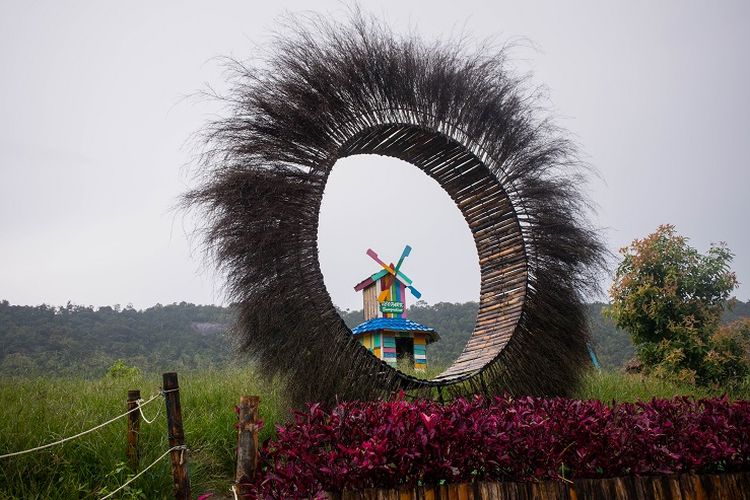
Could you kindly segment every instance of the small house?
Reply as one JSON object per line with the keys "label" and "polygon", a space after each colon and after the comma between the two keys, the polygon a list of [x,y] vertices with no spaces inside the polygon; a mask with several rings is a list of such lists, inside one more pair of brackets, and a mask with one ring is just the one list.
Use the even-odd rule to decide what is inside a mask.
{"label": "small house", "polygon": [[440,339],[438,333],[432,328],[408,319],[407,291],[417,299],[421,297],[421,293],[412,285],[412,281],[400,270],[405,257],[410,253],[411,248],[407,245],[396,266],[383,263],[374,251],[368,249],[367,254],[380,264],[381,270],[359,282],[353,289],[358,292],[362,292],[364,317],[364,322],[352,329],[352,333],[373,355],[395,367],[400,361],[420,372],[427,367],[427,345]]}

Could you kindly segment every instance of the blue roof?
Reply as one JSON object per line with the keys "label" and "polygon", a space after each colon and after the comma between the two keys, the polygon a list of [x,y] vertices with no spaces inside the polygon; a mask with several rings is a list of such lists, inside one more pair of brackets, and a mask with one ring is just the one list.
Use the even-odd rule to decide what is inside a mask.
{"label": "blue roof", "polygon": [[436,335],[436,331],[432,328],[410,320],[405,318],[391,318],[377,317],[364,322],[353,328],[352,333],[356,335],[372,331],[380,330],[384,330],[400,332],[400,331],[413,332],[424,332]]}

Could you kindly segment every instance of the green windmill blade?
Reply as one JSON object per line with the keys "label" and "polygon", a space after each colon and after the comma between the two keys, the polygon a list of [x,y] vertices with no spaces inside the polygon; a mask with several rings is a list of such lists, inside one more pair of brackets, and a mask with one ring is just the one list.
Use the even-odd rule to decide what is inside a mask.
{"label": "green windmill blade", "polygon": [[389,271],[385,269],[373,274],[370,278],[374,281],[376,281],[380,279],[384,276],[388,274],[390,274]]}
{"label": "green windmill blade", "polygon": [[409,289],[413,296],[417,299],[421,298],[422,294],[412,285],[412,280],[402,272],[401,273],[400,268],[407,256],[411,253],[412,247],[408,245],[406,245],[396,266],[390,266],[381,260],[376,252],[369,248],[366,253],[370,257],[383,267],[383,270],[373,274],[371,278],[374,282],[388,274],[393,275],[395,279],[404,284]]}
{"label": "green windmill blade", "polygon": [[369,256],[379,264],[387,271],[395,276],[399,277],[408,285],[412,284],[412,280],[402,272],[398,271],[381,260],[378,256],[378,254],[371,249],[368,249],[366,253]]}

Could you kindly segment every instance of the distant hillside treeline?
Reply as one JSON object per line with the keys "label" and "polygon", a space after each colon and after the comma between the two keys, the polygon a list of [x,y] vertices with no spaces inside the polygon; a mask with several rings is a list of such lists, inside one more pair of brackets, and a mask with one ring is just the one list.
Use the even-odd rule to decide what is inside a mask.
{"label": "distant hillside treeline", "polygon": [[[227,363],[233,356],[226,330],[231,321],[231,308],[185,304],[158,305],[144,310],[114,307],[95,308],[68,304],[64,307],[11,305],[6,301],[0,301],[0,376],[40,374],[101,376],[117,358],[147,371],[198,369]],[[428,348],[428,359],[432,364],[445,366],[459,355],[473,327],[477,309],[475,301],[461,304],[441,303],[431,305],[419,301],[409,309],[409,317],[415,321],[434,327],[442,339]],[[596,352],[602,365],[609,368],[620,368],[635,353],[629,336],[601,314],[604,303],[587,304]],[[750,301],[737,303],[732,311],[726,312],[724,320],[730,321],[742,316],[750,316]],[[361,311],[340,311],[341,316],[351,328],[363,320]]]}
{"label": "distant hillside treeline", "polygon": [[6,301],[0,301],[0,375],[46,374],[101,376],[118,357],[144,370],[164,371],[206,367],[225,363],[231,356],[230,344],[225,336],[226,326],[230,321],[229,309],[216,306],[204,306],[185,303],[155,306],[141,311],[128,307],[122,309],[118,306],[95,308],[69,304],[61,307],[11,305]]}

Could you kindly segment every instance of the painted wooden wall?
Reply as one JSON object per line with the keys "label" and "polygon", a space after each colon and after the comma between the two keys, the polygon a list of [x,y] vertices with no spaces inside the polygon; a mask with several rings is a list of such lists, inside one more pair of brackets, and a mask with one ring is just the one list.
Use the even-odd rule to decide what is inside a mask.
{"label": "painted wooden wall", "polygon": [[374,283],[363,290],[363,300],[364,322],[382,315],[379,310],[379,304],[377,300],[378,290],[377,283]]}

